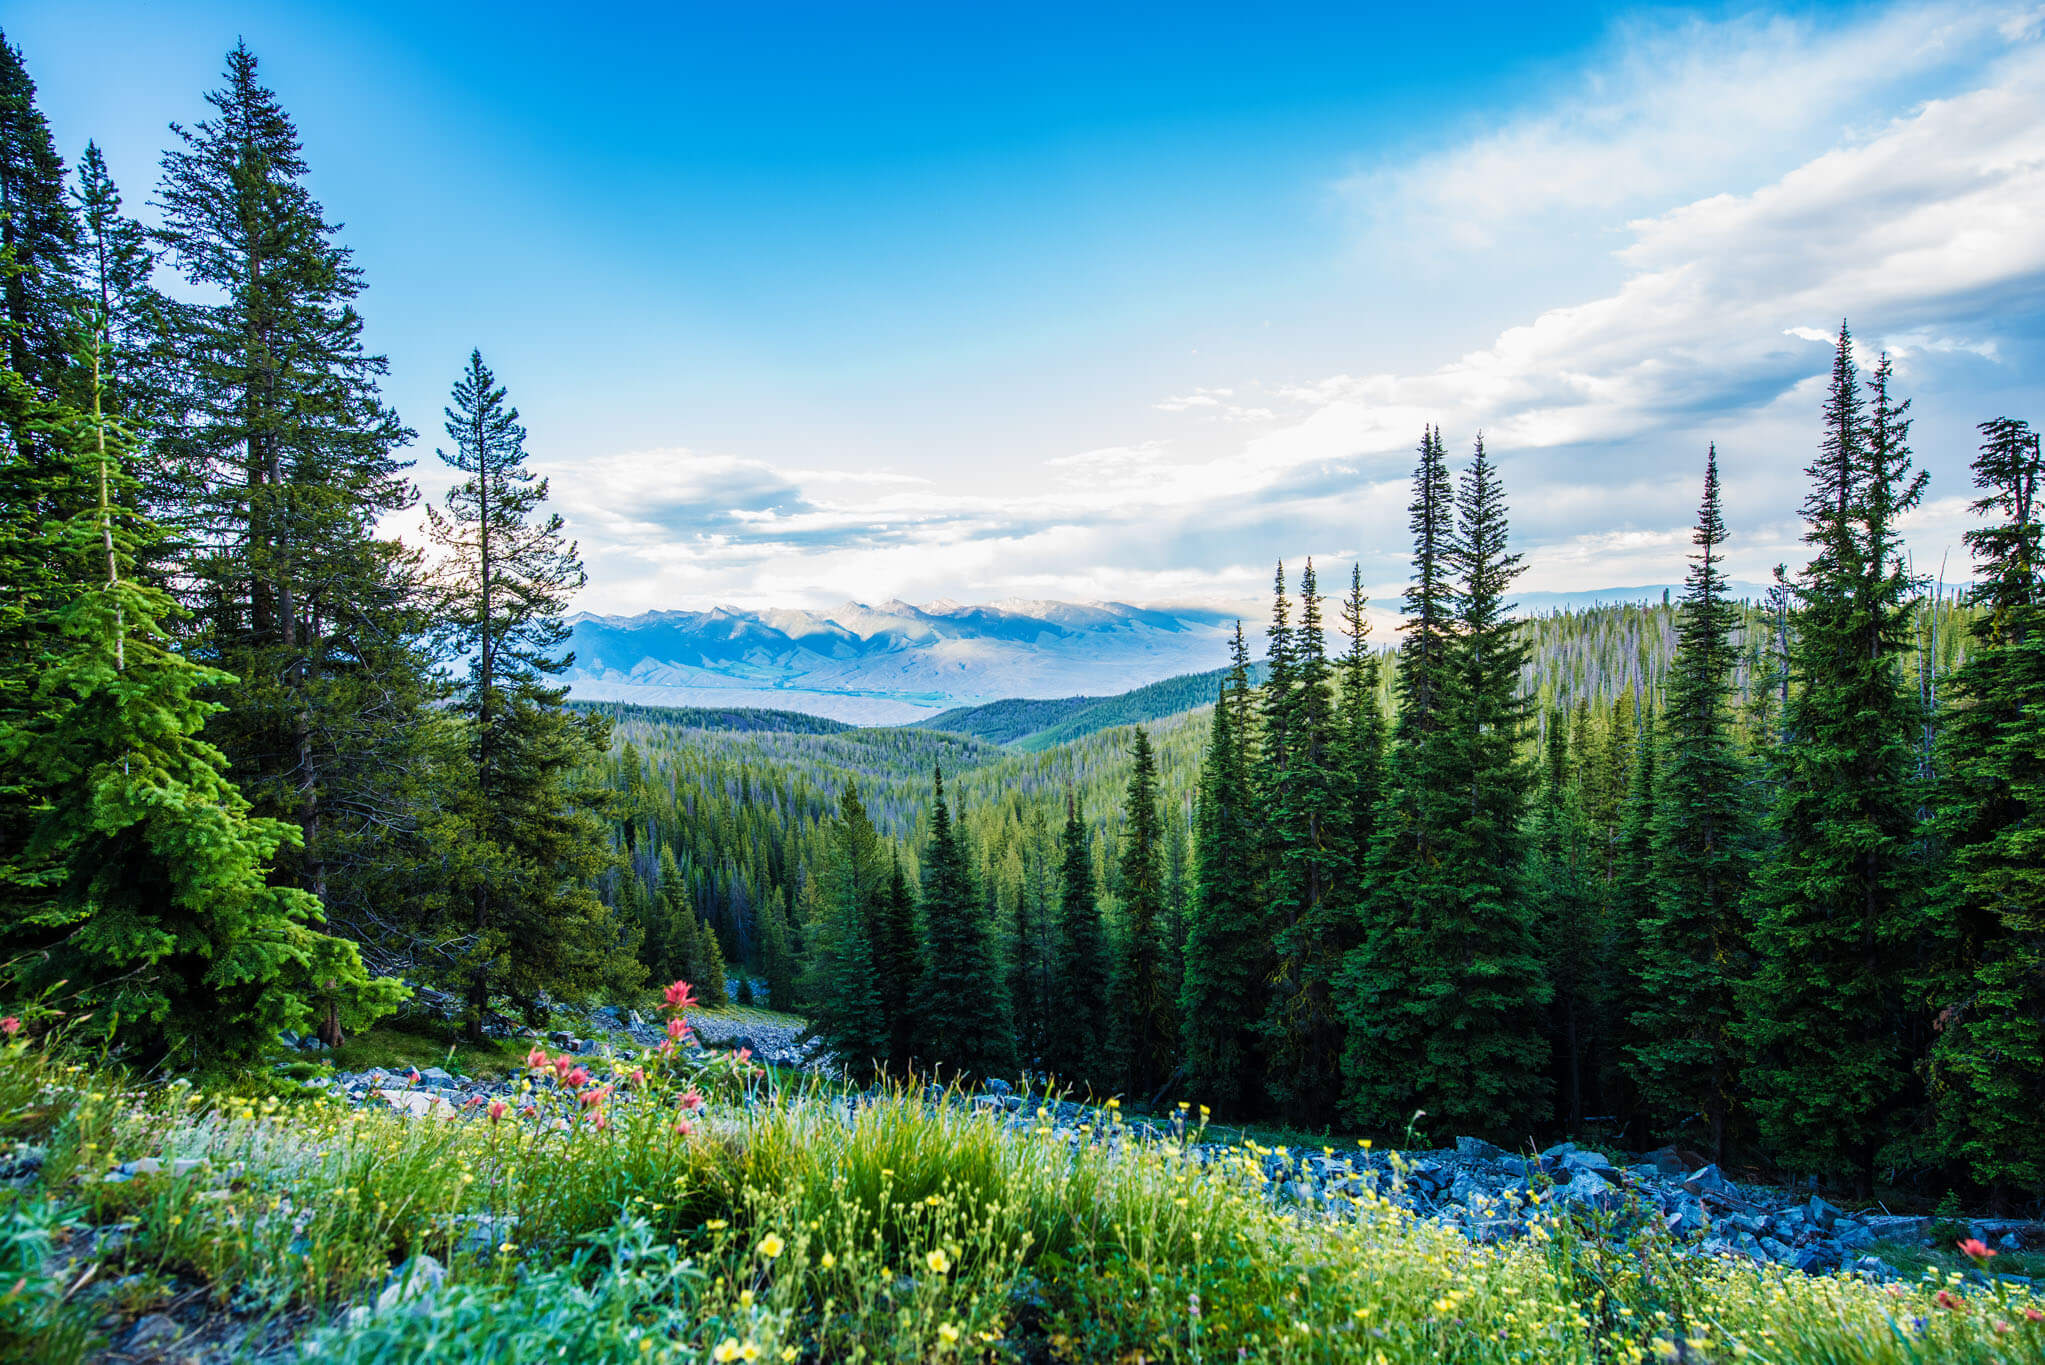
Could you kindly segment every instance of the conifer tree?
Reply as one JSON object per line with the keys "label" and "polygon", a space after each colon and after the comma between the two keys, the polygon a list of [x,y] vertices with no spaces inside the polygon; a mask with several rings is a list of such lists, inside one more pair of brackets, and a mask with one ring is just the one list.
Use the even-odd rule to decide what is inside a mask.
{"label": "conifer tree", "polygon": [[769,896],[762,913],[761,970],[765,980],[769,1006],[776,1011],[793,1012],[801,1003],[798,984],[798,966],[791,939],[790,912],[784,890],[777,886]]}
{"label": "conifer tree", "polygon": [[1939,896],[1940,955],[1939,1030],[1930,1056],[1938,1146],[1974,1180],[1987,1187],[1999,1212],[2018,1194],[2045,1191],[2045,1137],[2036,1118],[2045,1111],[2045,720],[2045,465],[2038,436],[2022,421],[2004,418],[1981,424],[1982,444],[1972,472],[1980,496],[1971,507],[1988,522],[1965,533],[1975,564],[1973,651],[1951,679],[1941,737],[1941,786],[1936,831],[1950,858]]}
{"label": "conifer tree", "polygon": [[447,493],[445,509],[428,509],[428,534],[442,552],[436,583],[442,626],[468,669],[455,706],[467,724],[461,847],[453,878],[453,910],[472,935],[463,967],[472,1035],[479,1035],[492,992],[500,989],[530,1009],[542,990],[571,995],[641,979],[637,965],[623,958],[619,927],[590,884],[611,862],[598,796],[576,778],[608,745],[608,724],[599,716],[565,710],[566,689],[550,683],[573,659],[557,652],[568,633],[562,613],[586,579],[575,543],[566,540],[560,514],[544,512],[549,484],[526,469],[525,430],[479,353],[454,385],[445,429],[455,449],[439,456],[463,478]]}
{"label": "conifer tree", "polygon": [[99,369],[106,333],[96,320],[88,329],[82,368],[92,405],[88,411],[45,405],[39,425],[45,449],[70,463],[75,481],[97,488],[96,504],[41,532],[42,548],[53,563],[97,562],[98,570],[45,625],[51,645],[32,706],[0,714],[0,759],[32,795],[35,823],[25,848],[8,851],[0,876],[23,897],[0,912],[0,955],[18,975],[9,986],[33,995],[62,986],[102,1032],[146,1059],[196,1067],[247,1063],[283,1028],[296,1028],[322,1012],[331,1039],[392,1009],[405,992],[398,982],[367,977],[354,945],[319,932],[319,902],[303,891],[269,885],[266,865],[298,836],[290,825],[254,816],[225,776],[223,758],[199,734],[211,706],[198,693],[234,680],[176,654],[162,624],[176,609],[164,593],[132,579],[137,552],[160,532],[135,509],[126,432],[103,411]]}
{"label": "conifer tree", "polygon": [[1848,333],[1842,325],[1825,412],[1825,435],[1804,510],[1814,554],[1801,579],[1791,664],[1801,685],[1792,694],[1779,753],[1774,852],[1756,890],[1756,969],[1745,1017],[1757,1118],[1764,1143],[1791,1170],[1849,1179],[1860,1192],[1871,1187],[1877,1154],[1908,1127],[1923,982],[1912,981],[1923,922],[1923,869],[1916,846],[1921,795],[1914,775],[1921,717],[1900,665],[1911,640],[1915,597],[1902,560],[1895,520],[1921,498],[1923,475],[1910,473],[1906,405],[1892,400],[1886,357],[1875,373],[1871,407],[1859,385]]}
{"label": "conifer tree", "polygon": [[[36,87],[23,62],[22,53],[0,34],[0,262],[0,344],[4,344],[6,364],[25,384],[29,394],[45,399],[58,397],[78,344],[73,312],[83,303],[74,273],[78,248],[78,224],[64,189],[65,168],[36,100]],[[46,445],[27,429],[32,414],[27,407],[13,406],[8,419],[16,443],[33,449]],[[102,354],[101,381],[104,386],[107,356]]]}
{"label": "conifer tree", "polygon": [[944,795],[942,773],[934,777],[930,842],[923,861],[922,915],[926,944],[924,971],[914,1001],[920,1063],[971,1077],[993,1077],[1009,1071],[1014,1063],[1012,1022],[994,934]]}
{"label": "conifer tree", "polygon": [[1162,828],[1154,753],[1146,729],[1135,728],[1132,771],[1126,798],[1118,884],[1124,917],[1123,942],[1111,993],[1112,1044],[1125,1086],[1134,1095],[1147,1098],[1163,1085],[1175,1067],[1178,1032],[1175,1001],[1169,989],[1163,903]]}
{"label": "conifer tree", "polygon": [[426,627],[414,553],[378,534],[379,522],[416,501],[396,452],[412,436],[377,393],[387,363],[362,345],[361,275],[305,184],[308,170],[293,122],[259,79],[255,56],[241,45],[228,54],[225,86],[207,96],[215,114],[188,129],[172,125],[180,144],[165,156],[158,201],[164,257],[198,293],[165,308],[164,361],[178,372],[177,401],[153,443],[176,494],[172,512],[184,585],[198,616],[191,650],[241,677],[232,705],[208,725],[258,812],[291,820],[305,832],[303,849],[279,870],[289,880],[316,892],[344,922],[374,920],[381,902],[438,859],[411,858],[411,876],[400,882],[379,861],[393,830],[409,832],[431,817],[443,754],[431,747],[436,691],[421,647]]}
{"label": "conifer tree", "polygon": [[1624,1116],[1629,1133],[1644,1146],[1647,1133],[1640,1100],[1635,1050],[1645,1039],[1635,1022],[1645,1005],[1640,962],[1642,925],[1656,908],[1654,824],[1659,792],[1656,725],[1652,712],[1636,716],[1634,707],[1645,707],[1641,692],[1615,699],[1615,750],[1629,744],[1632,750],[1615,843],[1604,938],[1605,990],[1605,1031],[1611,1043],[1606,1087],[1611,1097],[1610,1106]]}
{"label": "conifer tree", "polygon": [[1103,1026],[1109,1007],[1109,949],[1095,887],[1090,840],[1075,796],[1068,796],[1067,817],[1058,846],[1061,854],[1057,919],[1057,955],[1052,975],[1053,1005],[1048,1022],[1044,1066],[1054,1076],[1070,1084],[1104,1083],[1108,1078],[1102,1051],[1104,1045]]}
{"label": "conifer tree", "polygon": [[899,1074],[906,1074],[914,1058],[917,1027],[913,1009],[915,988],[925,971],[915,903],[897,850],[891,848],[889,874],[878,905],[879,913],[874,941],[880,1005],[888,1039],[887,1062]]}
{"label": "conifer tree", "polygon": [[1262,930],[1255,843],[1257,832],[1243,731],[1249,708],[1248,662],[1239,622],[1234,637],[1235,664],[1214,708],[1197,797],[1195,840],[1197,880],[1187,927],[1181,994],[1182,1046],[1189,1073],[1188,1092],[1224,1113],[1242,1114],[1262,1104],[1261,1049],[1254,1027],[1264,1019],[1269,942]]}
{"label": "conifer tree", "polygon": [[1510,549],[1504,493],[1480,438],[1457,488],[1456,529],[1447,558],[1456,576],[1456,623],[1448,664],[1454,677],[1448,720],[1454,790],[1448,865],[1457,884],[1441,918],[1427,922],[1415,946],[1418,992],[1435,1024],[1424,1034],[1419,1075],[1424,1107],[1438,1120],[1508,1136],[1524,1133],[1548,1111],[1547,1044],[1541,1026],[1551,992],[1541,973],[1535,924],[1524,894],[1525,812],[1533,773],[1520,752],[1530,706],[1520,684],[1528,650],[1505,595],[1524,565]]}
{"label": "conifer tree", "polygon": [[1545,973],[1553,991],[1549,1028],[1561,1118],[1573,1132],[1581,1129],[1596,1084],[1602,998],[1602,929],[1593,892],[1589,826],[1584,816],[1581,790],[1571,773],[1571,726],[1564,712],[1555,709],[1547,715],[1544,774],[1535,821],[1528,892],[1537,913]]}
{"label": "conifer tree", "polygon": [[1402,1131],[1415,1106],[1421,1049],[1433,1023],[1413,970],[1412,954],[1458,890],[1446,863],[1456,788],[1453,743],[1448,728],[1456,678],[1451,668],[1454,603],[1449,553],[1454,532],[1454,496],[1438,430],[1424,431],[1408,516],[1413,539],[1413,572],[1403,599],[1406,615],[1394,678],[1398,702],[1386,772],[1386,792],[1367,866],[1372,892],[1367,914],[1370,930],[1345,961],[1340,984],[1349,1009],[1344,1065],[1344,1105],[1353,1121],[1380,1131]]}
{"label": "conifer tree", "polygon": [[78,165],[73,198],[79,232],[77,263],[80,291],[101,321],[106,335],[105,384],[109,405],[131,415],[130,421],[147,424],[162,401],[161,381],[154,373],[151,351],[162,324],[162,301],[150,282],[156,258],[143,225],[123,212],[123,201],[96,143],[88,143]]}
{"label": "conifer tree", "polygon": [[1352,932],[1361,935],[1361,918],[1369,901],[1367,860],[1375,838],[1378,808],[1383,796],[1385,727],[1378,699],[1380,661],[1367,642],[1371,626],[1366,614],[1367,599],[1363,592],[1360,565],[1353,565],[1349,595],[1341,607],[1342,629],[1351,642],[1340,663],[1340,701],[1337,721],[1338,817],[1345,821],[1337,843],[1346,849],[1347,863],[1341,873],[1348,881],[1337,891],[1359,920]]}
{"label": "conifer tree", "polygon": [[1331,688],[1333,672],[1327,658],[1317,575],[1309,558],[1300,578],[1301,620],[1290,640],[1292,687],[1269,704],[1282,710],[1267,722],[1266,764],[1283,757],[1266,782],[1263,815],[1269,842],[1266,894],[1276,961],[1271,1002],[1264,1018],[1269,1094],[1285,1114],[1299,1122],[1318,1125],[1331,1120],[1339,1097],[1343,1034],[1333,980],[1354,940],[1355,909],[1344,897],[1355,878],[1355,850],[1349,840],[1354,822]]}
{"label": "conifer tree", "polygon": [[843,1065],[858,1073],[887,1062],[892,1048],[889,1022],[883,1002],[883,979],[877,967],[875,935],[880,923],[886,871],[882,864],[879,838],[855,785],[848,783],[841,795],[836,819],[832,822],[830,853],[825,872],[826,904],[816,932],[809,987],[812,1029]]}
{"label": "conifer tree", "polygon": [[[72,309],[79,301],[72,277],[78,230],[63,191],[63,168],[20,53],[0,33],[0,433],[8,454],[0,463],[0,551],[7,553],[0,589],[0,714],[24,719],[37,709],[37,692],[57,614],[74,598],[76,585],[94,578],[90,561],[63,562],[45,532],[96,507],[94,488],[78,479],[78,463],[47,427],[55,402],[79,407],[81,396],[71,392],[72,348],[79,342]],[[37,821],[33,800],[23,787],[0,774],[0,863],[21,853]],[[8,891],[0,886],[0,909],[8,903]],[[127,412],[116,402],[109,411]]]}
{"label": "conifer tree", "polygon": [[1640,927],[1640,1011],[1633,1021],[1639,1035],[1631,1051],[1643,1098],[1664,1128],[1693,1113],[1705,1116],[1711,1155],[1723,1159],[1728,1121],[1738,1086],[1737,1008],[1750,936],[1746,906],[1753,842],[1746,773],[1734,739],[1729,690],[1734,659],[1731,635],[1737,621],[1721,565],[1725,530],[1714,446],[1710,449],[1663,722],[1667,746],[1654,826],[1654,896]]}

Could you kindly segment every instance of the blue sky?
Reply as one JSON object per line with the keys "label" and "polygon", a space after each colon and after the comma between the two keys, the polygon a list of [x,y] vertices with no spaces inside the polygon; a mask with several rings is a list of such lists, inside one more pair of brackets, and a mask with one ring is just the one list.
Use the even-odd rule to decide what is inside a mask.
{"label": "blue sky", "polygon": [[1454,453],[1482,427],[1506,469],[1533,590],[1677,580],[1706,440],[1720,441],[1740,575],[1796,557],[1794,513],[1814,432],[1824,330],[1847,314],[1865,342],[1897,353],[1934,486],[1912,542],[1928,562],[1958,543],[1973,422],[2007,411],[2038,419],[2045,250],[2045,44],[2035,6],[1925,5],[1702,10],[1625,7],[974,7],[608,6],[106,3],[15,0],[6,17],[68,156],[95,136],[133,203],[148,199],[170,120],[195,121],[231,42],[245,37],[302,131],[318,194],[367,273],[369,339],[392,358],[391,400],[421,434],[419,480],[435,491],[439,407],[469,345],[479,345],[510,387],[591,565],[590,609],[1012,596],[1249,602],[1278,556],[1360,561],[1386,603],[1404,575],[1404,478],[1421,421],[1439,421]]}

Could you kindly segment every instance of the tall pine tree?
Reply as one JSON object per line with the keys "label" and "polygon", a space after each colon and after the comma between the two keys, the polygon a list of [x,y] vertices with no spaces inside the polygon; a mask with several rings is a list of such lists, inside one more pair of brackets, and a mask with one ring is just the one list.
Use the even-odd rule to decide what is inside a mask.
{"label": "tall pine tree", "polygon": [[428,534],[442,552],[437,571],[440,621],[468,672],[455,700],[467,738],[449,910],[470,931],[460,975],[468,994],[469,1028],[478,1037],[493,991],[503,991],[530,1011],[542,990],[571,995],[640,979],[639,967],[623,953],[624,935],[591,886],[612,858],[598,796],[578,774],[608,747],[608,725],[600,716],[567,711],[565,689],[551,682],[573,659],[557,652],[568,635],[563,613],[586,579],[576,545],[565,538],[561,516],[544,511],[549,484],[526,468],[525,429],[479,353],[474,352],[453,389],[444,427],[454,447],[440,458],[463,478],[447,493],[445,509],[429,509]]}
{"label": "tall pine tree", "polygon": [[1455,811],[1455,753],[1448,727],[1456,678],[1451,667],[1455,608],[1449,555],[1454,534],[1454,495],[1439,431],[1429,427],[1420,444],[1408,516],[1413,542],[1412,575],[1403,598],[1406,616],[1393,680],[1398,700],[1386,770],[1386,790],[1367,866],[1372,891],[1367,910],[1369,930],[1345,960],[1340,983],[1349,1013],[1344,1062],[1344,1105],[1354,1122],[1379,1131],[1401,1131],[1416,1107],[1421,1050],[1433,1022],[1413,970],[1413,953],[1458,892],[1456,878],[1444,862]]}
{"label": "tall pine tree", "polygon": [[1154,753],[1146,729],[1137,727],[1133,745],[1133,767],[1126,798],[1118,884],[1123,911],[1123,938],[1111,995],[1112,1045],[1127,1089],[1145,1099],[1164,1085],[1176,1065],[1178,1027],[1168,974],[1162,857],[1163,838]]}
{"label": "tall pine tree", "polygon": [[1862,1193],[1871,1187],[1878,1152],[1913,1123],[1914,1051],[1923,1026],[1917,949],[1924,929],[1923,867],[1916,848],[1921,795],[1915,777],[1921,715],[1901,666],[1911,642],[1915,593],[1903,565],[1895,519],[1920,498],[1924,476],[1911,474],[1904,409],[1889,393],[1887,359],[1876,371],[1871,405],[1858,379],[1849,334],[1842,325],[1825,412],[1825,435],[1804,509],[1813,556],[1799,584],[1791,665],[1798,683],[1785,714],[1786,739],[1778,746],[1774,852],[1756,887],[1756,963],[1745,1015],[1756,1113],[1763,1142],[1791,1170],[1847,1179]]}
{"label": "tall pine tree", "polygon": [[1727,594],[1721,548],[1726,537],[1714,446],[1709,452],[1665,713],[1666,761],[1656,799],[1654,899],[1640,927],[1640,1005],[1632,1054],[1643,1097],[1665,1129],[1694,1114],[1703,1115],[1710,1152],[1721,1160],[1738,1082],[1737,998],[1748,955],[1747,892],[1754,847],[1747,772],[1734,738],[1730,696],[1736,611]]}
{"label": "tall pine tree", "polygon": [[1094,881],[1091,845],[1076,796],[1068,796],[1067,818],[1059,841],[1060,867],[1055,964],[1052,973],[1053,1007],[1048,1021],[1044,1066],[1053,1076],[1071,1084],[1104,1084],[1109,1076],[1103,1053],[1109,998],[1110,952]]}
{"label": "tall pine tree", "polygon": [[2004,418],[1981,425],[1983,441],[1972,471],[1979,496],[1972,509],[1988,521],[1965,534],[1975,561],[1973,651],[1951,680],[1943,724],[1937,832],[1950,860],[1939,898],[1940,945],[1939,1028],[1930,1059],[1937,1133],[1941,1150],[1988,1190],[1999,1211],[2018,1194],[2045,1191],[2045,1134],[2037,1119],[2045,1110],[2045,464],[2038,437],[2025,422]]}
{"label": "tall pine tree", "polygon": [[409,833],[437,806],[430,717],[437,697],[420,643],[425,627],[415,556],[377,531],[380,521],[416,501],[396,451],[412,436],[377,393],[387,362],[362,346],[361,274],[305,184],[309,171],[292,121],[259,79],[255,56],[239,45],[228,55],[225,87],[207,96],[215,115],[177,133],[180,144],[165,156],[158,200],[164,256],[196,293],[166,308],[165,361],[180,376],[171,409],[153,445],[166,471],[183,586],[196,613],[194,655],[238,675],[242,686],[208,727],[257,810],[301,826],[304,846],[279,871],[322,897],[342,922],[373,921],[393,897],[411,894],[430,858],[409,858],[406,877],[382,861],[393,832]]}
{"label": "tall pine tree", "polygon": [[1263,813],[1269,848],[1266,892],[1276,961],[1271,999],[1264,1021],[1269,1092],[1284,1114],[1296,1121],[1318,1126],[1332,1119],[1339,1099],[1343,1030],[1333,980],[1354,940],[1355,906],[1346,898],[1355,880],[1354,824],[1325,643],[1319,580],[1309,558],[1300,577],[1301,619],[1290,640],[1292,686],[1287,694],[1272,693],[1272,707],[1283,709],[1267,723],[1266,764],[1279,760],[1266,781]]}
{"label": "tall pine tree", "polygon": [[957,1075],[992,1078],[1012,1070],[1014,1063],[1012,1021],[994,932],[972,874],[971,862],[945,798],[942,773],[934,775],[930,841],[923,860],[922,919],[926,936],[924,970],[914,1001],[920,1063]]}
{"label": "tall pine tree", "polygon": [[1239,622],[1234,637],[1235,663],[1214,707],[1197,797],[1195,836],[1196,885],[1187,927],[1181,993],[1182,1047],[1189,1073],[1188,1092],[1225,1113],[1242,1114],[1262,1105],[1261,1050],[1255,1029],[1264,1017],[1269,941],[1263,930],[1256,845],[1257,825],[1250,782],[1247,726],[1250,703],[1248,659]]}

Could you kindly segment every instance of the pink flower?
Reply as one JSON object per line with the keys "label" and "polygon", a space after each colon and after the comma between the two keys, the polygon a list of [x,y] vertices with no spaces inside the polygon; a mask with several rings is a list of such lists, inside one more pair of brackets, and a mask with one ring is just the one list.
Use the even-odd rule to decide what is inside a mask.
{"label": "pink flower", "polygon": [[463,1109],[472,1109],[484,1103],[482,1095],[472,1095],[464,1104]]}
{"label": "pink flower", "polygon": [[566,1052],[553,1058],[551,1065],[559,1076],[565,1077],[574,1065],[573,1057]]}
{"label": "pink flower", "polygon": [[664,989],[664,1008],[680,1012],[699,1004],[693,996],[691,987],[685,981],[677,980]]}
{"label": "pink flower", "polygon": [[536,1046],[529,1051],[525,1061],[527,1068],[533,1070],[541,1070],[547,1068],[550,1064],[549,1056],[544,1048]]}
{"label": "pink flower", "polygon": [[22,1021],[17,1017],[10,1015],[0,1019],[0,1032],[11,1038],[19,1033],[22,1027]]}
{"label": "pink flower", "polygon": [[662,1042],[655,1050],[658,1055],[664,1058],[671,1058],[676,1050],[676,1043],[670,1039]]}
{"label": "pink flower", "polygon": [[1978,1238],[1968,1238],[1956,1244],[1961,1253],[1972,1259],[1984,1261],[1998,1254]]}
{"label": "pink flower", "polygon": [[639,1067],[635,1067],[629,1074],[633,1083],[638,1086],[643,1086],[646,1082],[646,1074],[643,1068]]}
{"label": "pink flower", "polygon": [[590,1074],[585,1068],[577,1066],[563,1077],[564,1082],[571,1088],[578,1089],[590,1081]]}
{"label": "pink flower", "polygon": [[583,1092],[579,1097],[579,1101],[583,1108],[588,1108],[600,1106],[610,1094],[611,1086],[598,1086]]}
{"label": "pink flower", "polygon": [[692,1112],[701,1110],[704,1104],[704,1097],[696,1088],[691,1088],[680,1097],[679,1104],[684,1110]]}
{"label": "pink flower", "polygon": [[408,1080],[411,1085],[418,1085],[422,1078],[420,1073],[415,1067],[408,1072]]}
{"label": "pink flower", "polygon": [[684,1018],[677,1014],[669,1020],[666,1029],[670,1041],[678,1042],[688,1036],[689,1027]]}
{"label": "pink flower", "polygon": [[688,1119],[680,1119],[675,1123],[673,1131],[679,1136],[685,1138],[692,1136],[696,1130],[696,1125]]}
{"label": "pink flower", "polygon": [[738,1061],[742,1063],[747,1061],[752,1057],[751,1049],[742,1047],[736,1053]]}
{"label": "pink flower", "polygon": [[500,1121],[506,1112],[508,1107],[501,1098],[491,1100],[485,1112],[490,1120],[494,1123]]}
{"label": "pink flower", "polygon": [[2045,1321],[2045,1312],[2035,1307],[2026,1306],[2023,1311],[2027,1320],[2033,1323]]}
{"label": "pink flower", "polygon": [[1953,1311],[1963,1311],[1963,1301],[1946,1289],[1940,1289],[1935,1296],[1935,1302],[1941,1307]]}
{"label": "pink flower", "polygon": [[519,1111],[521,1117],[531,1118],[537,1115],[537,1106],[532,1103],[527,1103]]}
{"label": "pink flower", "polygon": [[590,1120],[593,1127],[600,1131],[605,1130],[609,1127],[609,1118],[604,1112],[598,1111]]}

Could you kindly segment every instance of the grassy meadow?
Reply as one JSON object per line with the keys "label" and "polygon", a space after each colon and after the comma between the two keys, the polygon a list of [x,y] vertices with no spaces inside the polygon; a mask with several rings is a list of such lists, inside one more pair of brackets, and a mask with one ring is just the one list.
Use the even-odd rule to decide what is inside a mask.
{"label": "grassy meadow", "polygon": [[0,1358],[63,1364],[92,1358],[153,1312],[172,1315],[194,1351],[386,1365],[447,1361],[1652,1361],[1909,1362],[2045,1360],[2045,1316],[2023,1289],[1933,1268],[1915,1285],[1881,1285],[1685,1255],[1653,1221],[1596,1228],[1537,1206],[1528,1236],[1476,1246],[1372,1193],[1311,1217],[1274,1199],[1254,1145],[1202,1163],[1182,1143],[1130,1141],[1113,1115],[1080,1146],[974,1108],[895,1093],[861,1104],[823,1088],[766,1090],[759,1072],[731,1056],[649,1055],[596,1073],[542,1054],[512,1103],[442,1123],[251,1088],[137,1085],[37,1041],[0,1047],[0,1152],[15,1152],[0,1227]]}

